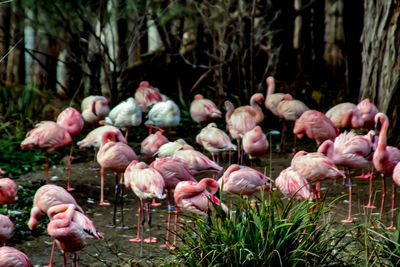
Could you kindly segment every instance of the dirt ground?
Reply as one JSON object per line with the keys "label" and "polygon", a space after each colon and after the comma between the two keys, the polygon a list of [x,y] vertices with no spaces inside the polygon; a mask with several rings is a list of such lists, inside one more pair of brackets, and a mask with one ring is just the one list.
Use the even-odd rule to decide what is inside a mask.
{"label": "dirt ground", "polygon": [[[130,229],[116,229],[106,227],[112,220],[113,206],[99,206],[100,188],[100,171],[95,171],[91,169],[93,162],[74,162],[72,172],[72,185],[77,189],[71,192],[88,217],[92,219],[99,232],[104,232],[105,240],[95,240],[89,239],[87,247],[80,253],[80,266],[156,266],[173,257],[169,250],[159,247],[165,240],[167,216],[167,200],[162,201],[162,206],[152,208],[153,217],[152,232],[157,239],[157,243],[144,245],[143,257],[139,257],[140,243],[132,243],[127,240],[136,236],[137,212],[138,202],[130,188],[125,190],[125,205],[124,209],[125,223]],[[52,240],[44,231],[40,236],[30,238],[25,243],[14,246],[28,255],[35,266],[42,266],[48,264]],[[368,179],[353,179],[353,217],[356,223],[362,223],[371,214],[371,210],[364,210],[363,205],[367,203],[368,193]],[[272,178],[275,179],[283,169],[289,166],[292,155],[288,154],[283,155],[274,153],[270,162],[269,154],[260,160],[256,161],[254,167],[262,172],[266,171],[267,176],[269,176],[269,167],[271,162],[272,170]],[[327,181],[322,183],[322,194],[327,193],[327,201],[331,201],[339,196],[347,193],[348,187],[340,181],[333,182]],[[31,172],[16,179],[17,183],[24,186],[31,186],[37,184],[44,179],[44,171]],[[65,187],[66,183],[67,171],[64,165],[51,166],[50,177],[58,177],[53,183]],[[114,198],[115,177],[113,173],[106,171],[105,182],[105,199],[112,203]],[[344,196],[336,205],[331,214],[336,221],[346,218],[347,212],[347,196]],[[375,205],[379,206],[381,184],[380,179],[375,179],[374,184],[376,195]],[[62,266],[63,259],[59,249],[57,249],[54,266]],[[388,217],[390,207],[390,200],[387,196],[386,207]],[[149,233],[148,224],[145,224],[145,238]],[[372,215],[377,217],[378,209],[373,209]],[[228,164],[222,164],[225,170]],[[121,218],[119,212],[116,218]],[[228,162],[226,158],[221,162]],[[389,191],[387,195],[391,194],[389,186]],[[70,264],[72,260],[70,256],[69,260]],[[392,182],[388,180],[388,185]]]}

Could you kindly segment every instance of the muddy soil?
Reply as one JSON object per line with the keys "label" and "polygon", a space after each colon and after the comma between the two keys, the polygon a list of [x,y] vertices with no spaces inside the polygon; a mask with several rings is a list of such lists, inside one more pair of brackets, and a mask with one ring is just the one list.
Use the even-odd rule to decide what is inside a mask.
{"label": "muddy soil", "polygon": [[[139,257],[140,243],[132,243],[127,240],[136,236],[138,200],[130,189],[126,189],[124,198],[125,202],[124,213],[125,223],[130,229],[118,229],[105,227],[112,222],[113,206],[99,206],[100,188],[100,170],[92,171],[93,162],[80,162],[74,162],[72,172],[72,184],[76,189],[72,194],[95,224],[99,232],[104,232],[105,240],[95,240],[89,239],[87,247],[80,253],[80,266],[156,266],[163,262],[170,260],[173,256],[169,250],[159,247],[165,240],[167,216],[167,200],[162,201],[162,206],[152,208],[153,219],[151,232],[157,239],[157,243],[144,245],[143,257]],[[16,248],[26,253],[36,267],[48,264],[52,240],[45,231],[39,237],[30,237],[24,243],[15,245]],[[353,215],[354,223],[363,223],[371,213],[371,210],[365,210],[362,206],[368,202],[368,179],[353,179]],[[273,153],[271,162],[269,158],[269,154],[254,163],[254,167],[262,172],[266,171],[268,177],[270,172],[269,167],[271,163],[272,178],[276,178],[282,170],[290,165],[292,154],[277,154]],[[326,193],[326,201],[328,202],[342,195],[347,194],[348,187],[340,181],[333,182],[327,181],[322,183],[322,194]],[[44,181],[44,171],[31,172],[16,179],[17,184],[30,187],[37,187]],[[58,178],[52,183],[65,187],[67,174],[66,166],[61,165],[51,166],[50,175]],[[113,173],[106,171],[105,176],[105,199],[113,204],[114,197],[115,178]],[[338,221],[347,217],[347,196],[343,196],[331,212],[332,217]],[[374,179],[374,191],[376,196],[375,205],[380,206],[381,179]],[[57,249],[54,266],[62,266],[63,259],[59,249]],[[385,222],[389,221],[390,200],[387,196]],[[149,227],[145,223],[145,238],[149,235]],[[372,211],[372,216],[377,216],[379,211],[377,208]],[[221,162],[228,162],[227,156]],[[391,195],[390,186],[387,195]],[[221,165],[226,169],[227,163]],[[120,219],[120,212],[116,217]],[[388,185],[392,182],[388,180]],[[71,264],[71,255],[69,260]]]}

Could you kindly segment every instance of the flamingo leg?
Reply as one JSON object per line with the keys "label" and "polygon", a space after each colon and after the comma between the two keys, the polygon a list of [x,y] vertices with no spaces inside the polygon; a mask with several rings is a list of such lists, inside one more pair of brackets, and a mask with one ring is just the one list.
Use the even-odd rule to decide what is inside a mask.
{"label": "flamingo leg", "polygon": [[69,159],[68,170],[68,174],[67,187],[67,191],[72,191],[76,189],[72,187],[71,186],[71,180],[72,164],[72,158],[74,145],[72,144],[71,146]]}
{"label": "flamingo leg", "polygon": [[372,185],[373,173],[371,172],[369,179],[369,199],[368,204],[363,207],[366,208],[370,208],[368,209],[376,208],[376,206],[372,205],[371,201],[372,197]]}
{"label": "flamingo leg", "polygon": [[126,127],[125,135],[125,139],[128,140],[128,138],[130,127]]}
{"label": "flamingo leg", "polygon": [[109,226],[114,227],[116,226],[116,216],[118,200],[120,192],[120,187],[118,178],[118,174],[116,172],[115,174],[115,192],[114,205],[114,209],[112,225]]}
{"label": "flamingo leg", "polygon": [[161,203],[157,203],[155,198],[153,198],[152,201],[151,206],[156,207],[161,205]]}
{"label": "flamingo leg", "polygon": [[118,186],[118,187],[120,190],[120,194],[119,194],[121,205],[121,220],[120,225],[116,228],[119,229],[129,229],[129,227],[124,224],[124,217],[123,213],[124,201],[123,197],[124,195],[124,188],[123,184],[124,179],[124,175],[122,173],[120,183]]}
{"label": "flamingo leg", "polygon": [[281,119],[282,121],[282,132],[280,146],[280,152],[283,153],[285,152],[285,141],[286,137],[287,127],[285,120]]}
{"label": "flamingo leg", "polygon": [[297,153],[296,150],[297,152],[297,137],[298,136],[294,135],[294,144],[293,151],[293,155]]}
{"label": "flamingo leg", "polygon": [[100,201],[100,205],[110,205],[110,203],[106,202],[104,202],[104,169],[102,166],[101,171],[101,192]]}
{"label": "flamingo leg", "polygon": [[52,248],[51,250],[50,261],[48,266],[44,266],[47,267],[52,267],[53,265],[54,255],[56,243],[54,239],[53,241]]}
{"label": "flamingo leg", "polygon": [[76,251],[73,255],[73,267],[77,267],[78,266],[79,256],[78,258],[78,254]]}
{"label": "flamingo leg", "polygon": [[139,204],[138,213],[137,231],[137,237],[135,238],[129,239],[130,242],[141,242],[141,227],[142,221],[141,223],[142,215],[142,201],[143,200],[139,199],[138,204]]}
{"label": "flamingo leg", "polygon": [[150,205],[147,201],[146,206],[148,220],[149,230],[150,230],[149,233],[150,233],[149,238],[144,239],[144,242],[147,243],[153,243],[157,242],[155,237],[152,237],[151,231],[152,215],[151,211],[150,210]]}
{"label": "flamingo leg", "polygon": [[178,212],[179,212],[178,208],[176,208],[175,215],[174,233],[174,237],[173,246],[169,249],[174,249],[176,248],[177,240],[177,233],[178,217]]}
{"label": "flamingo leg", "polygon": [[94,151],[95,152],[94,155],[93,164],[91,168],[91,170],[98,170],[98,167],[96,167],[96,163],[98,150],[95,146]]}
{"label": "flamingo leg", "polygon": [[237,139],[237,146],[238,156],[238,160],[237,164],[239,165],[240,163],[241,155],[240,157],[241,153],[241,144],[240,139],[241,138]]}
{"label": "flamingo leg", "polygon": [[45,156],[46,160],[45,165],[45,174],[46,184],[49,184],[50,183],[49,172],[49,166],[48,153],[46,152]]}
{"label": "flamingo leg", "polygon": [[64,252],[63,255],[64,260],[64,264],[63,267],[67,267],[68,257],[68,256],[67,252]]}
{"label": "flamingo leg", "polygon": [[166,241],[161,247],[171,248],[169,247],[171,246],[169,242],[170,234],[170,226],[172,214],[172,205],[170,197],[170,193],[168,190],[167,194],[168,202],[168,215],[167,230],[166,237]]}
{"label": "flamingo leg", "polygon": [[394,182],[392,184],[392,201],[391,218],[391,224],[385,229],[390,230],[394,230],[397,228],[394,225],[394,219],[395,207],[395,203],[397,192],[396,186]]}
{"label": "flamingo leg", "polygon": [[219,157],[219,153],[217,151],[217,163],[219,163],[220,158]]}
{"label": "flamingo leg", "polygon": [[344,220],[340,220],[342,221],[340,222],[349,223],[353,221],[352,218],[351,208],[352,202],[352,186],[351,177],[349,169],[347,169],[348,178],[349,180],[348,184],[349,188],[349,199],[348,214],[348,218]]}
{"label": "flamingo leg", "polygon": [[385,181],[386,177],[382,174],[381,173],[382,179],[382,197],[380,210],[380,214],[379,219],[382,219],[383,212],[385,199],[386,191],[386,183]]}

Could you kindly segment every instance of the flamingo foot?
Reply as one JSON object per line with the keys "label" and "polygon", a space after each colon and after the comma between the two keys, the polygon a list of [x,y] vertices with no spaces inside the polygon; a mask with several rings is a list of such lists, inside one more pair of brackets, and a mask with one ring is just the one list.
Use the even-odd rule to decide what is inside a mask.
{"label": "flamingo foot", "polygon": [[155,237],[151,237],[151,236],[148,238],[144,239],[144,242],[147,243],[156,243],[157,241]]}
{"label": "flamingo foot", "polygon": [[390,226],[386,227],[386,229],[392,231],[396,230],[396,228],[392,223]]}
{"label": "flamingo foot", "polygon": [[108,206],[111,204],[108,202],[101,201],[99,205],[102,206]]}
{"label": "flamingo foot", "polygon": [[68,186],[67,187],[67,191],[74,191],[75,189],[75,188]]}
{"label": "flamingo foot", "polygon": [[161,203],[157,203],[154,199],[153,202],[152,201],[151,206],[155,207],[160,206],[161,206]]}
{"label": "flamingo foot", "polygon": [[377,207],[371,204],[368,204],[363,206],[365,207],[363,208],[372,209],[376,208]]}
{"label": "flamingo foot", "polygon": [[175,250],[176,248],[176,246],[174,245],[172,245],[168,242],[163,243],[165,244],[160,245],[160,247],[166,248],[170,250]]}
{"label": "flamingo foot", "polygon": [[348,218],[348,219],[341,220],[342,223],[349,223],[353,222],[352,218]]}
{"label": "flamingo foot", "polygon": [[355,178],[362,179],[366,179],[371,178],[369,177],[373,174],[369,173],[366,173],[368,174],[363,174],[359,176],[355,176]]}
{"label": "flamingo foot", "polygon": [[130,242],[137,242],[135,243],[141,242],[141,238],[140,237],[136,237],[136,238],[129,239]]}

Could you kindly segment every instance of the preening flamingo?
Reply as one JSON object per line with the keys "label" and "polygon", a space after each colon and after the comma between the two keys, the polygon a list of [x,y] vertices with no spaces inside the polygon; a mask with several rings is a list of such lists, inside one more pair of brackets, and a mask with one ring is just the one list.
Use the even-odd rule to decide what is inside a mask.
{"label": "preening flamingo", "polygon": [[168,247],[166,248],[174,249],[176,245],[176,229],[178,217],[177,210],[175,216],[175,229],[173,241],[172,246],[169,242],[170,230],[170,226],[172,210],[172,205],[170,197],[170,191],[174,190],[177,184],[182,181],[190,181],[197,182],[192,175],[187,164],[181,160],[177,158],[165,157],[156,158],[151,164],[150,167],[156,170],[161,174],[164,179],[165,184],[164,189],[167,190],[168,206],[168,217],[167,230],[166,241],[163,246]]}
{"label": "preening flamingo", "polygon": [[360,112],[357,108],[357,106],[351,103],[345,102],[347,103],[341,103],[333,107],[327,111],[325,115],[326,115],[340,131],[345,129],[350,130],[351,128],[355,129],[363,127],[364,123]]}
{"label": "preening flamingo", "polygon": [[260,126],[257,126],[250,131],[244,134],[242,141],[243,148],[244,152],[249,156],[252,166],[252,159],[256,157],[260,157],[264,155],[267,151],[269,147],[269,143],[267,139]]}
{"label": "preening flamingo", "polygon": [[120,228],[124,228],[123,215],[123,197],[124,187],[121,187],[118,177],[118,173],[124,173],[128,165],[134,160],[139,159],[133,149],[126,144],[121,142],[116,142],[116,140],[118,133],[113,131],[109,131],[104,133],[102,138],[101,145],[99,151],[97,155],[97,160],[101,167],[101,192],[100,205],[108,205],[110,204],[104,201],[104,197],[103,193],[104,187],[104,168],[108,168],[115,173],[115,180],[116,188],[115,192],[114,209],[113,221],[111,226],[115,228],[116,216],[116,212],[118,199],[120,196],[121,206],[121,224]]}
{"label": "preening flamingo", "polygon": [[142,81],[139,85],[139,86],[136,90],[135,95],[135,99],[142,111],[144,113],[148,112],[150,107],[154,104],[158,102],[162,101],[162,96],[157,88],[155,88],[149,84],[150,83],[146,81]]}
{"label": "preening flamingo", "polygon": [[157,131],[157,132],[148,136],[142,141],[141,146],[141,154],[148,158],[150,158],[154,156],[162,145],[168,143],[168,139],[164,135],[163,136],[161,131]]}
{"label": "preening flamingo", "polygon": [[105,97],[101,96],[93,95],[85,98],[83,100],[81,104],[82,113],[81,113],[84,120],[93,125],[101,120],[103,120],[108,114],[110,110],[108,106],[108,101]]}
{"label": "preening flamingo", "polygon": [[72,140],[71,136],[67,130],[58,124],[54,122],[50,121],[43,121],[35,125],[34,129],[30,130],[27,134],[25,139],[22,141],[21,146],[22,150],[34,148],[45,152],[46,156],[45,173],[46,180],[46,184],[50,183],[49,176],[48,153],[54,151],[58,148],[66,146],[71,144]]}
{"label": "preening flamingo", "polygon": [[0,246],[4,246],[6,245],[6,241],[10,239],[13,236],[14,232],[14,225],[13,223],[8,216],[1,214],[0,215]]}
{"label": "preening flamingo", "polygon": [[230,139],[228,135],[223,131],[217,128],[216,123],[210,123],[205,127],[204,127],[196,137],[196,142],[204,147],[207,151],[211,153],[213,161],[215,161],[215,153],[217,156],[217,162],[219,162],[219,152],[228,151],[236,151],[236,145],[232,144]]}
{"label": "preening flamingo", "polygon": [[16,267],[14,266],[23,267],[33,267],[33,266],[31,262],[27,256],[22,252],[12,247],[4,246],[5,247],[0,247],[0,266],[5,267]]}
{"label": "preening flamingo", "polygon": [[128,139],[129,131],[131,127],[135,127],[140,125],[142,121],[142,112],[139,106],[136,102],[134,98],[131,97],[121,102],[111,110],[106,118],[105,117],[104,123],[107,125],[112,125],[116,127],[125,131],[125,139]]}
{"label": "preening flamingo", "polygon": [[310,187],[308,183],[306,178],[299,172],[295,171],[291,166],[281,171],[280,175],[275,179],[275,184],[277,188],[281,191],[283,195],[287,196],[289,198],[295,198],[299,200],[304,200],[310,198]]}
{"label": "preening flamingo", "polygon": [[192,102],[190,108],[190,114],[192,119],[198,123],[206,123],[216,118],[220,118],[222,113],[221,112],[211,100],[207,99],[204,98],[201,94],[197,94]]}
{"label": "preening flamingo", "polygon": [[370,100],[367,98],[357,104],[357,108],[361,114],[362,118],[364,123],[363,128],[369,129],[373,129],[375,124],[375,116],[378,112],[378,110],[376,106],[372,103],[371,104]]}
{"label": "preening flamingo", "polygon": [[152,128],[160,128],[162,129],[177,126],[180,121],[180,112],[179,108],[176,103],[170,100],[159,102],[153,105],[147,116],[148,120],[144,124],[149,127],[150,135]]}
{"label": "preening flamingo", "polygon": [[[385,177],[388,176],[393,175],[393,171],[395,166],[400,160],[400,150],[396,148],[391,146],[387,146],[387,131],[389,126],[389,122],[387,116],[382,113],[378,113],[375,117],[376,128],[379,132],[379,137],[377,147],[374,153],[373,158],[373,163],[376,170],[381,173],[382,181],[382,198],[380,210],[380,220],[382,217],[383,211],[386,192],[386,188]],[[393,184],[393,192],[392,199],[394,198],[395,191],[395,187]],[[392,209],[393,209],[394,203],[392,200]]]}

